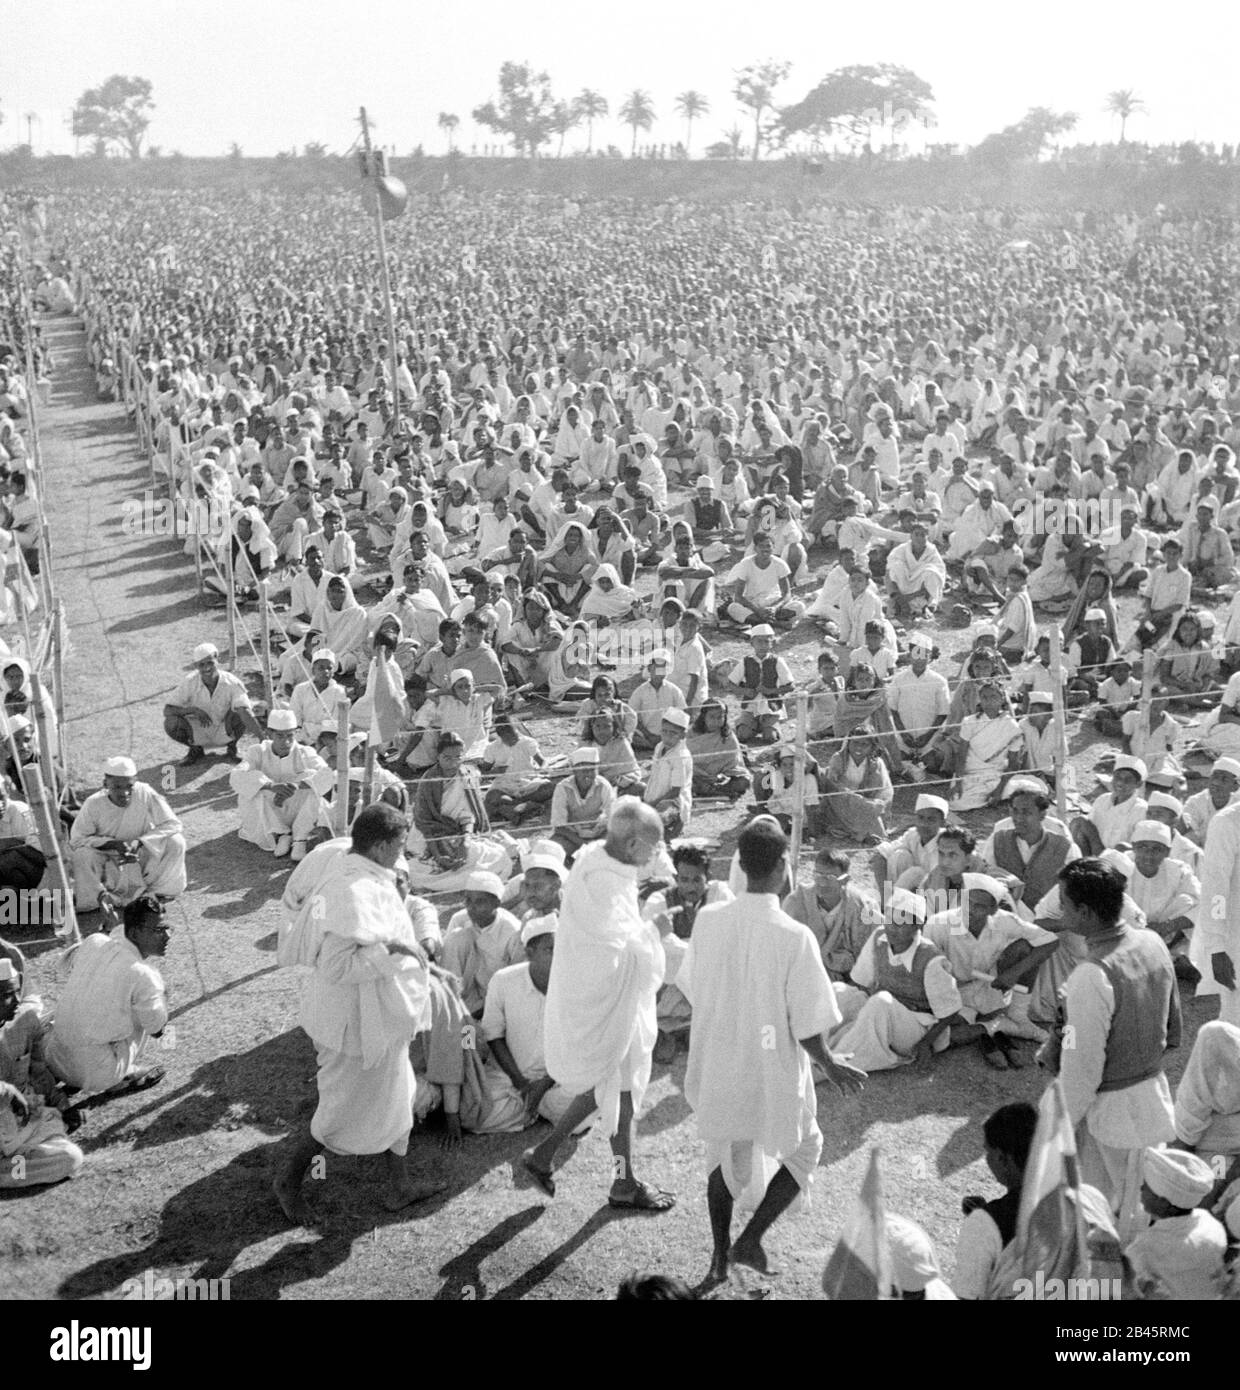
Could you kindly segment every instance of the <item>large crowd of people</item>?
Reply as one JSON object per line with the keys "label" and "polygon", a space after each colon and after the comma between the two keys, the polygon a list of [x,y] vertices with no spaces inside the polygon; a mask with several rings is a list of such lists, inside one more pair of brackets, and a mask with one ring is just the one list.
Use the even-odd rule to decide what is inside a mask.
{"label": "large crowd of people", "polygon": [[[814,1081],[854,1092],[868,1076],[968,1046],[996,1072],[1038,1063],[1059,1075],[1081,1149],[1092,1226],[1141,1296],[1221,1297],[1240,1228],[1240,732],[1240,470],[1240,263],[1230,219],[638,203],[442,194],[389,224],[395,340],[391,344],[364,202],[336,193],[296,199],[265,190],[212,202],[132,192],[58,199],[44,303],[82,313],[99,396],[127,409],[188,516],[213,587],[243,615],[265,607],[276,647],[270,701],[199,643],[160,717],[188,766],[224,753],[243,841],[290,863],[280,960],[310,973],[300,1021],[318,1049],[319,1108],[275,1180],[284,1213],[305,1221],[300,1180],[320,1153],[387,1153],[389,1206],[417,1203],[441,1186],[408,1179],[409,1132],[439,1111],[443,1144],[550,1123],[520,1164],[549,1197],[561,1146],[595,1124],[612,1137],[611,1204],[664,1212],[675,1198],[634,1171],[634,1124],[652,1070],[689,1044],[685,1090],[707,1148],[712,1281],[738,1263],[766,1271],[765,1232],[811,1186],[821,1150]],[[44,1044],[22,1031],[52,1088],[106,1096],[159,1083],[142,1046],[166,1021],[156,963],[168,942],[161,904],[187,890],[183,825],[120,751],[70,831],[78,908],[103,909],[113,930],[83,943]],[[987,1160],[1008,1196],[970,1206],[957,1259],[959,1296],[1000,1297],[1032,1132],[1031,1107],[1009,1106],[986,1121]],[[1163,1057],[1180,1043],[1180,993],[1221,1000],[1173,1097]],[[1067,760],[1067,731],[1089,731],[1103,790],[1086,800]],[[790,859],[790,840],[812,853],[812,881]],[[733,1241],[733,1203],[755,1208]],[[711,854],[739,830],[732,862]],[[808,642],[815,676],[793,671]]]}

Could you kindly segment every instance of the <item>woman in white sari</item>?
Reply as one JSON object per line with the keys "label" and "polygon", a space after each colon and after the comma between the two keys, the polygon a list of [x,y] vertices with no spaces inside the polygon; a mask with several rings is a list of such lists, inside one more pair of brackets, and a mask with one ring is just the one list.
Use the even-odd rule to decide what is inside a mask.
{"label": "woman in white sari", "polygon": [[597,564],[597,558],[591,537],[585,526],[577,522],[567,522],[541,557],[542,567],[541,583],[553,605],[569,616],[575,617],[579,606],[584,600]]}
{"label": "woman in white sari", "polygon": [[1005,774],[1018,767],[1023,749],[1024,732],[1011,713],[1004,692],[996,682],[986,681],[978,688],[979,709],[977,714],[965,717],[960,727],[955,772],[951,786],[953,810],[972,810],[996,802]]}
{"label": "woman in white sari", "polygon": [[337,656],[339,671],[348,675],[356,670],[367,641],[367,614],[355,597],[347,579],[335,575],[329,582],[324,597],[312,615],[311,627],[322,635],[324,645],[330,648]]}

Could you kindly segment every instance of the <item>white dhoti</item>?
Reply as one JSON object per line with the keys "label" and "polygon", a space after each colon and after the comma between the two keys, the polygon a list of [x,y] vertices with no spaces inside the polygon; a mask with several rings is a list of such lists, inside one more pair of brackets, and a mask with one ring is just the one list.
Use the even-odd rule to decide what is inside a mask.
{"label": "white dhoti", "polygon": [[406,1153],[412,1124],[416,1085],[407,1042],[388,1047],[373,1067],[364,1067],[362,1057],[321,1047],[317,1049],[319,1102],[311,1122],[311,1136],[334,1154]]}
{"label": "white dhoti", "polygon": [[120,904],[126,904],[144,893],[173,898],[184,892],[187,884],[186,865],[186,839],[177,832],[143,844],[138,849],[136,862],[121,864],[115,852],[79,846],[71,850],[75,890],[75,906],[80,911],[91,911],[98,907],[100,894],[104,888]]}
{"label": "white dhoti", "polygon": [[322,798],[309,787],[301,787],[281,804],[277,806],[274,794],[263,792],[256,795],[250,805],[242,807],[243,826],[238,832],[240,838],[268,851],[274,850],[278,838],[284,835],[291,835],[294,841],[305,841],[318,824],[323,808]]}
{"label": "white dhoti", "polygon": [[743,1210],[753,1210],[760,1204],[771,1181],[781,1167],[787,1168],[801,1190],[791,1209],[795,1213],[807,1206],[824,1141],[822,1132],[818,1125],[814,1106],[807,1103],[802,1108],[799,1142],[789,1153],[767,1154],[755,1140],[715,1140],[706,1142],[706,1160],[708,1174],[718,1168],[735,1203]]}
{"label": "white dhoti", "polygon": [[[844,1025],[833,1032],[828,1045],[831,1051],[848,1058],[856,1066],[868,1072],[891,1069],[908,1063],[907,1055],[920,1042],[934,1022],[934,1015],[912,1011],[886,990],[870,995],[852,985],[836,985],[836,998],[845,1019]],[[935,1051],[943,1051],[949,1044],[949,1035],[946,1029],[934,1043]]]}
{"label": "white dhoti", "polygon": [[100,1042],[79,1038],[58,1027],[54,1027],[47,1045],[46,1057],[48,1065],[54,1074],[70,1086],[88,1095],[104,1092],[118,1085],[136,1069],[150,1037],[140,1026],[126,1039],[110,1042]]}
{"label": "white dhoti", "polygon": [[82,1151],[68,1139],[61,1115],[51,1107],[39,1107],[33,1110],[28,1123],[20,1127],[6,1104],[4,1113],[0,1114],[0,1189],[19,1189],[53,1184],[77,1176],[85,1162]]}
{"label": "white dhoti", "polygon": [[[491,1105],[484,1118],[472,1128],[472,1132],[480,1134],[513,1133],[522,1131],[535,1121],[527,1117],[525,1101],[513,1085],[509,1077],[492,1061],[487,1063],[485,1079]],[[562,1086],[554,1085],[542,1096],[536,1115],[555,1125],[564,1116],[575,1097]],[[593,1120],[589,1118],[576,1133],[583,1133],[591,1127]]]}

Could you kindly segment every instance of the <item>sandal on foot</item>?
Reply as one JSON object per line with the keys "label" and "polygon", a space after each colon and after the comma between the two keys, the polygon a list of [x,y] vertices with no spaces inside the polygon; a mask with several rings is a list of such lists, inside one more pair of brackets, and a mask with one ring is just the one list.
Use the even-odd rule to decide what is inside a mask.
{"label": "sandal on foot", "polygon": [[673,1194],[654,1188],[643,1182],[638,1182],[630,1193],[620,1197],[613,1193],[608,1195],[608,1206],[615,1208],[662,1212],[672,1209],[677,1201]]}
{"label": "sandal on foot", "polygon": [[531,1151],[523,1153],[520,1160],[522,1169],[531,1177],[536,1185],[549,1197],[554,1197],[556,1193],[556,1186],[554,1178],[550,1170],[540,1168],[532,1162],[530,1155]]}
{"label": "sandal on foot", "polygon": [[110,1098],[133,1094],[154,1087],[164,1080],[166,1073],[165,1068],[155,1067],[144,1071],[135,1073],[128,1077],[118,1086],[105,1093]]}

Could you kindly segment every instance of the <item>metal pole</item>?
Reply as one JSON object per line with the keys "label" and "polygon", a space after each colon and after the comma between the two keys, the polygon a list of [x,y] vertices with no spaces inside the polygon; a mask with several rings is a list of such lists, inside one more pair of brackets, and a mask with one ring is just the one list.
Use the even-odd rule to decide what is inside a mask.
{"label": "metal pole", "polygon": [[367,169],[373,196],[373,206],[380,262],[381,282],[384,299],[388,330],[394,426],[394,433],[399,434],[401,427],[401,409],[398,377],[397,346],[387,255],[385,231],[366,111],[363,106],[360,110],[360,118]]}
{"label": "metal pole", "polygon": [[804,808],[804,783],[807,730],[808,692],[803,689],[797,691],[797,731],[795,749],[792,829],[789,859],[789,873],[792,890],[797,887],[800,854],[803,836]]}
{"label": "metal pole", "polygon": [[1067,741],[1064,705],[1064,680],[1063,676],[1061,632],[1057,624],[1052,624],[1050,630],[1050,668],[1052,681],[1054,734],[1053,747],[1053,763],[1055,771],[1055,786],[1056,814],[1066,825],[1067,807],[1066,770],[1067,766]]}
{"label": "metal pole", "polygon": [[337,781],[337,803],[336,812],[337,834],[343,836],[348,832],[349,770],[349,702],[341,699],[337,704],[337,742],[336,759]]}

